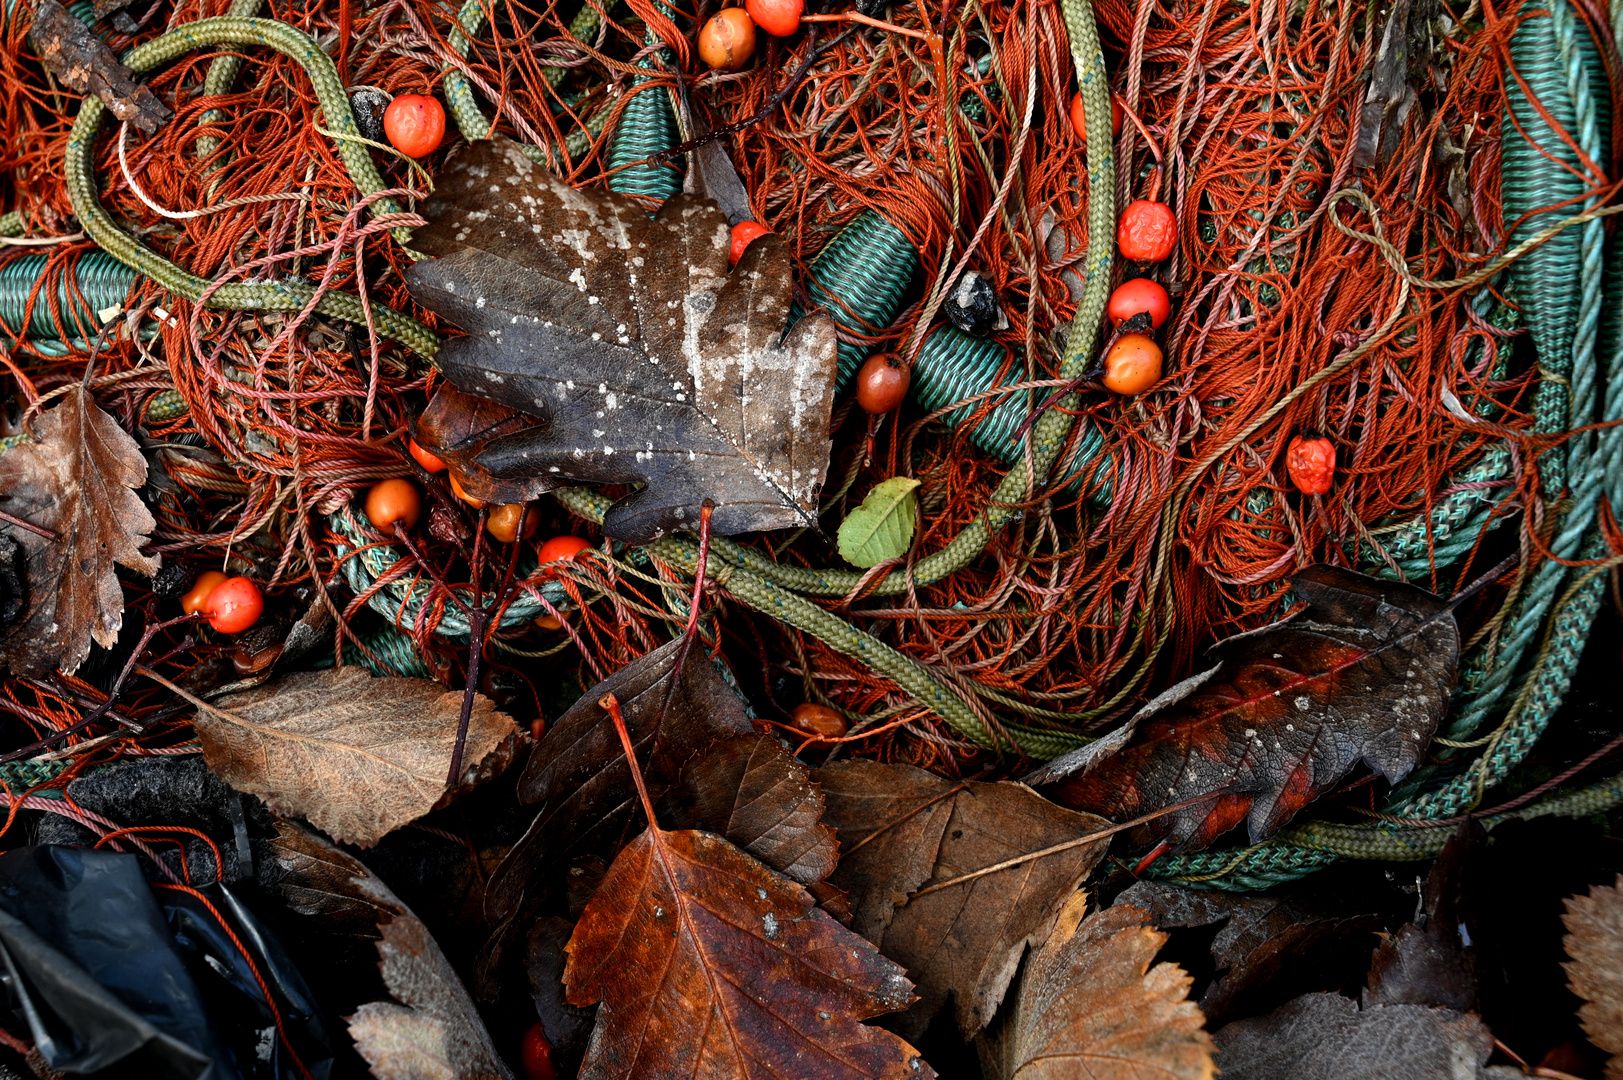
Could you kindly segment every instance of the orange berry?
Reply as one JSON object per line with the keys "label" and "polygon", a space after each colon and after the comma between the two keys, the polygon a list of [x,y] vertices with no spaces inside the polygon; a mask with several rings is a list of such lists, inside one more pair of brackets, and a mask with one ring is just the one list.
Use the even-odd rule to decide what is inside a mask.
{"label": "orange berry", "polygon": [[[1069,107],[1069,114],[1073,130],[1080,141],[1086,141],[1086,129],[1085,106],[1082,96],[1079,91],[1074,94]],[[1120,135],[1124,117],[1123,107],[1118,99],[1110,94],[1112,118],[1112,137]]]}
{"label": "orange berry", "polygon": [[732,227],[729,260],[730,266],[735,266],[743,256],[749,245],[756,239],[770,232],[763,225],[754,221],[742,221]]}
{"label": "orange berry", "polygon": [[880,353],[870,357],[859,372],[857,383],[857,401],[866,412],[877,415],[890,412],[900,406],[906,395],[910,382],[910,370],[899,362],[893,354]]}
{"label": "orange berry", "polygon": [[738,72],[747,64],[755,48],[756,26],[743,8],[724,8],[707,21],[701,30],[698,39],[699,56],[713,71]]}
{"label": "orange berry", "polygon": [[411,456],[431,475],[445,470],[449,467],[443,460],[417,443],[415,439],[410,439],[408,447]]}
{"label": "orange berry", "polygon": [[564,625],[562,620],[558,617],[549,613],[541,616],[533,620],[534,625],[541,629],[549,631],[555,631],[561,629]]}
{"label": "orange berry", "polygon": [[799,730],[824,738],[838,738],[844,736],[850,727],[844,715],[834,709],[823,705],[811,703],[804,703],[795,707],[791,715],[791,723]]}
{"label": "orange berry", "polygon": [[1158,382],[1162,373],[1162,351],[1151,338],[1137,334],[1125,334],[1112,345],[1105,362],[1104,385],[1115,393],[1128,396],[1140,394]]}
{"label": "orange berry", "polygon": [[1328,493],[1333,485],[1335,466],[1335,448],[1329,439],[1322,437],[1303,437],[1299,435],[1293,438],[1287,448],[1286,461],[1287,471],[1294,485],[1304,494],[1321,495]]}
{"label": "orange berry", "polygon": [[398,150],[410,158],[420,158],[431,153],[440,146],[445,130],[445,111],[435,98],[422,95],[408,94],[394,98],[384,113],[384,130],[389,142]]}
{"label": "orange berry", "polygon": [[397,478],[382,480],[369,490],[365,503],[365,513],[373,526],[387,533],[392,533],[395,521],[401,521],[408,531],[418,522],[421,511],[421,498],[415,486],[409,481]]}
{"label": "orange berry", "polygon": [[189,615],[205,609],[207,599],[218,585],[227,580],[227,576],[222,572],[210,570],[199,575],[191,588],[180,600],[182,611]]}
{"label": "orange berry", "polygon": [[526,539],[535,534],[539,526],[539,514],[533,511],[525,516],[524,511],[526,504],[500,504],[490,511],[486,519],[486,530],[496,539],[505,543],[510,543],[517,539],[519,524],[522,516],[524,523],[523,535]]}
{"label": "orange berry", "polygon": [[1166,259],[1173,251],[1177,242],[1177,222],[1171,208],[1163,203],[1147,200],[1136,200],[1128,205],[1122,214],[1118,226],[1118,247],[1124,257],[1137,262],[1156,262]]}
{"label": "orange berry", "polygon": [[1119,326],[1136,314],[1146,313],[1150,315],[1152,327],[1158,330],[1166,321],[1170,312],[1170,299],[1165,289],[1159,283],[1147,278],[1136,278],[1125,282],[1112,293],[1106,310],[1114,325]]}
{"label": "orange berry", "polygon": [[757,27],[775,36],[782,37],[793,34],[798,28],[804,8],[803,0],[746,0],[747,13]]}
{"label": "orange berry", "polygon": [[476,510],[481,509],[486,505],[484,500],[478,499],[468,494],[453,472],[449,477],[450,486],[454,495]]}
{"label": "orange berry", "polygon": [[236,634],[248,629],[258,620],[263,611],[263,597],[257,586],[248,578],[238,576],[221,581],[211,592],[204,611],[212,628],[221,633]]}
{"label": "orange berry", "polygon": [[575,536],[565,535],[551,538],[542,545],[537,555],[541,564],[572,559],[575,554],[592,546],[589,541]]}

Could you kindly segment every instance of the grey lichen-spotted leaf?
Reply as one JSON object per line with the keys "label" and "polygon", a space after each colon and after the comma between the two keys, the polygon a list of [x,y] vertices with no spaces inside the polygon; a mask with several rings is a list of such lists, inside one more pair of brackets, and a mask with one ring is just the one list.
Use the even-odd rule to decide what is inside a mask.
{"label": "grey lichen-spotted leaf", "polygon": [[816,498],[827,469],[836,354],[835,324],[823,314],[803,318],[784,336],[792,296],[791,259],[777,237],[758,240],[729,275],[730,229],[716,205],[684,194],[669,200],[653,220],[631,199],[601,190],[575,190],[531,161],[513,143],[500,137],[474,146],[443,169],[424,212],[431,224],[414,235],[414,247],[435,257],[412,266],[405,277],[417,301],[470,333],[447,344],[436,360],[457,387],[538,417],[542,425],[492,442],[475,461],[498,478],[537,476],[565,482],[644,484],[609,510],[603,528],[614,539],[641,544],[671,531],[695,529],[704,499],[715,501],[712,529],[720,534],[815,525]]}

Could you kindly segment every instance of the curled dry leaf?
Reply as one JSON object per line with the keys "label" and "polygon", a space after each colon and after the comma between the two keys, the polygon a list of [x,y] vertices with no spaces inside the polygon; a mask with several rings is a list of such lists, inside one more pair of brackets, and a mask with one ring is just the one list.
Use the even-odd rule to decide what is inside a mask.
{"label": "curled dry leaf", "polygon": [[1587,896],[1575,896],[1566,900],[1564,948],[1571,959],[1564,964],[1572,991],[1585,1001],[1578,1012],[1584,1031],[1596,1046],[1612,1055],[1606,1067],[1606,1080],[1623,1080],[1623,874],[1613,886],[1593,886]]}
{"label": "curled dry leaf", "polygon": [[414,437],[419,444],[445,461],[464,490],[473,497],[492,503],[519,503],[531,501],[556,485],[535,478],[499,479],[475,464],[475,457],[493,440],[527,430],[538,424],[534,418],[481,397],[465,393],[443,382],[414,424]]}
{"label": "curled dry leaf", "polygon": [[1477,1080],[1492,1050],[1492,1038],[1486,1026],[1475,1015],[1413,1005],[1360,1006],[1357,1002],[1332,992],[1300,996],[1266,1016],[1228,1024],[1215,1034],[1218,1069],[1223,1080],[1419,1080],[1426,1077]]}
{"label": "curled dry leaf", "polygon": [[952,996],[956,1023],[966,1037],[982,1029],[995,1013],[1027,947],[1046,938],[1063,903],[1103,855],[1109,839],[1102,838],[909,899],[926,888],[1108,828],[1109,822],[1055,805],[1018,783],[954,783],[917,768],[857,760],[815,770],[827,804],[825,820],[837,828],[843,856],[830,882],[851,893],[852,927],[909,970],[922,1000],[889,1026],[915,1039]]}
{"label": "curled dry leaf", "polygon": [[1079,891],[1069,898],[1048,938],[1029,960],[1006,1022],[980,1045],[986,1074],[992,1080],[1153,1080],[1210,1080],[1214,1075],[1212,1039],[1204,1032],[1202,1011],[1186,999],[1192,979],[1173,963],[1152,964],[1167,936],[1146,924],[1146,913],[1121,904],[1084,919],[1087,896]]}
{"label": "curled dry leaf", "polygon": [[695,528],[705,499],[717,504],[710,526],[718,534],[817,525],[817,494],[827,469],[837,343],[834,323],[824,314],[809,315],[784,334],[792,297],[792,259],[779,237],[763,236],[729,275],[730,229],[716,205],[684,194],[670,199],[652,221],[635,200],[601,189],[574,190],[501,136],[477,143],[443,167],[413,246],[435,258],[414,264],[405,275],[416,301],[471,333],[446,344],[436,362],[457,387],[539,418],[541,425],[489,442],[473,460],[498,478],[645,485],[610,508],[602,524],[609,537],[642,544],[668,532]]}
{"label": "curled dry leaf", "polygon": [[438,945],[418,917],[360,862],[298,826],[283,822],[272,849],[284,875],[278,886],[292,909],[375,939],[384,983],[397,1002],[368,1002],[349,1018],[349,1032],[377,1080],[511,1080],[472,1001]]}
{"label": "curled dry leaf", "polygon": [[1122,820],[1141,816],[1202,795],[1216,797],[1168,814],[1134,831],[1133,840],[1147,844],[1162,839],[1174,850],[1200,850],[1244,820],[1254,843],[1271,835],[1308,803],[1334,788],[1362,759],[1389,781],[1401,780],[1417,764],[1447,706],[1458,661],[1458,628],[1444,601],[1416,587],[1319,564],[1296,575],[1291,581],[1309,607],[1293,618],[1217,646],[1215,671],[1179,685],[1184,696],[1163,695],[1138,715],[1125,747],[1099,756],[1086,747],[1072,759],[1058,759],[1027,779],[1035,784],[1058,781],[1051,793],[1060,803]]}
{"label": "curled dry leaf", "polygon": [[[446,781],[464,697],[426,679],[372,676],[352,667],[325,671],[291,673],[271,684],[209,703],[199,702],[194,721],[209,767],[234,788],[257,795],[278,814],[305,817],[338,840],[369,847],[387,833],[428,813],[447,795]],[[517,726],[488,700],[476,694],[464,752],[465,780],[495,772],[486,759],[494,755],[511,757],[517,745]]]}
{"label": "curled dry leaf", "polygon": [[622,850],[575,928],[564,978],[571,1004],[602,1003],[581,1074],[583,1078],[750,1080],[910,1080],[934,1075],[909,1044],[890,1032],[860,1023],[865,1018],[903,1008],[912,1000],[911,986],[901,968],[819,909],[804,887],[769,869],[718,837],[695,831],[665,832],[654,825]]}
{"label": "curled dry leaf", "polygon": [[620,705],[653,798],[662,798],[689,761],[719,738],[754,732],[739,700],[700,650],[692,650],[679,672],[675,672],[681,642],[674,641],[630,663],[584,695],[548,729],[531,754],[518,783],[519,801],[538,806],[535,820],[492,879],[487,902],[493,915],[505,919],[517,912],[532,877],[577,856],[592,854],[610,860],[633,829],[631,811],[635,803],[631,774],[611,719],[597,701],[612,692]]}
{"label": "curled dry leaf", "polygon": [[58,667],[70,674],[87,658],[92,640],[105,648],[113,645],[123,624],[124,598],[115,563],[150,577],[158,571],[158,560],[140,554],[155,521],[134,491],[145,483],[148,469],[137,442],[96,404],[84,387],[73,384],[60,403],[45,411],[35,423],[35,439],[0,455],[0,509],[55,534],[54,540],[6,523],[0,526],[24,549],[28,611],[0,640],[0,661],[19,674],[42,675]]}
{"label": "curled dry leaf", "polygon": [[821,823],[825,803],[819,785],[812,781],[808,769],[773,735],[751,735],[722,740],[690,762],[670,796],[671,812],[668,819],[680,826],[719,834],[770,867],[807,886],[829,875],[839,859],[835,830]]}
{"label": "curled dry leaf", "polygon": [[55,0],[35,0],[35,17],[29,33],[44,62],[64,85],[81,94],[96,93],[119,120],[130,123],[143,133],[151,135],[174,114],[152,94],[146,85],[136,81],[132,72],[119,62],[109,46],[92,32],[88,26]]}

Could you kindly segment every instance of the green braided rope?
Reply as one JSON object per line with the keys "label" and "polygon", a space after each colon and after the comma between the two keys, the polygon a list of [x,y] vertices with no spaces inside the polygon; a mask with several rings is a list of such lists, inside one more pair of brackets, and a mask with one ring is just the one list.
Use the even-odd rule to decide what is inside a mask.
{"label": "green braided rope", "polygon": [[[308,74],[328,122],[339,134],[359,136],[352,112],[333,63],[312,39],[287,24],[271,20],[225,16],[188,24],[136,48],[122,58],[134,72],[146,72],[196,49],[222,44],[267,46],[299,62]],[[109,254],[175,293],[196,302],[211,283],[188,272],[139,243],[119,227],[98,202],[90,154],[106,107],[98,96],[85,97],[69,139],[65,157],[66,184],[75,212],[87,233]],[[209,307],[238,310],[302,310],[316,294],[312,285],[294,281],[224,284],[209,297]],[[378,304],[372,304],[372,320],[381,333],[429,359],[438,351],[439,339],[418,321]],[[367,196],[385,188],[364,144],[340,138],[337,149],[359,191]],[[364,326],[368,314],[358,297],[330,290],[316,303],[316,311]],[[379,200],[374,207],[380,214],[397,210],[392,200]]]}
{"label": "green braided rope", "polygon": [[25,234],[25,226],[20,211],[13,210],[0,215],[0,237],[19,237]]}

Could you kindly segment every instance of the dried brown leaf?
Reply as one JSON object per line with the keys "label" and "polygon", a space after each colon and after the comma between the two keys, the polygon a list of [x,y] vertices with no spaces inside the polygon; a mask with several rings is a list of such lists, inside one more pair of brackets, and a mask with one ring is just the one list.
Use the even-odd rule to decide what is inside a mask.
{"label": "dried brown leaf", "polygon": [[601,1003],[582,1078],[777,1080],[901,1080],[935,1075],[906,1041],[860,1020],[904,1007],[912,1000],[911,986],[901,969],[816,907],[805,888],[762,865],[722,839],[697,831],[665,832],[653,826],[622,850],[576,927],[564,976],[571,1004]]}
{"label": "dried brown leaf", "polygon": [[374,939],[384,983],[397,1002],[364,1003],[349,1020],[350,1035],[377,1080],[512,1080],[472,1001],[435,940],[415,914],[359,861],[292,823],[282,822],[272,847],[283,874],[278,886],[293,910],[322,919],[322,930],[359,934]]}
{"label": "dried brown leaf", "polygon": [[793,262],[782,240],[770,234],[754,243],[734,271],[728,273],[729,224],[715,204],[685,194],[671,198],[652,221],[637,201],[599,188],[575,190],[527,157],[518,145],[500,136],[475,144],[442,168],[424,212],[431,224],[415,234],[414,247],[436,257],[413,265],[405,276],[416,301],[470,333],[447,343],[435,361],[457,387],[537,417],[542,425],[489,442],[473,460],[497,478],[644,485],[610,507],[602,522],[607,535],[629,543],[644,543],[668,532],[695,528],[706,498],[716,505],[710,528],[718,534],[817,525],[817,494],[827,470],[837,342],[834,322],[818,312],[784,330],[793,297]]}
{"label": "dried brown leaf", "polygon": [[1476,1015],[1412,1005],[1378,1005],[1361,1008],[1357,1002],[1336,993],[1317,993],[1297,998],[1266,1016],[1230,1023],[1216,1033],[1217,1065],[1223,1080],[1420,1080],[1424,1078],[1477,1080],[1492,1050],[1491,1034]]}
{"label": "dried brown leaf", "polygon": [[1568,930],[1563,946],[1571,959],[1563,964],[1571,990],[1585,1001],[1578,1011],[1584,1031],[1596,1047],[1612,1055],[1606,1066],[1606,1080],[1623,1080],[1623,874],[1613,886],[1593,886],[1587,896],[1568,897],[1563,921]]}
{"label": "dried brown leaf", "polygon": [[[447,795],[446,776],[455,744],[463,697],[425,679],[372,676],[352,667],[325,671],[292,673],[266,686],[200,706],[194,721],[209,766],[231,786],[259,796],[278,814],[305,817],[338,840],[369,847],[387,833],[428,813]],[[465,780],[479,775],[487,756],[511,752],[518,736],[515,723],[476,694],[465,746]]]}
{"label": "dried brown leaf", "polygon": [[916,1038],[951,996],[955,1001],[955,1021],[966,1037],[982,1029],[994,1015],[1027,946],[1045,940],[1062,905],[1105,852],[1109,839],[1078,846],[910,899],[924,888],[1109,827],[1105,820],[1057,806],[1016,783],[953,783],[919,769],[857,760],[815,770],[827,804],[824,819],[837,828],[843,857],[830,882],[850,892],[854,929],[908,969],[922,1000],[890,1025],[906,1037]]}
{"label": "dried brown leaf", "polygon": [[573,931],[573,923],[559,916],[537,918],[528,935],[525,967],[537,1016],[553,1052],[553,1061],[561,1073],[567,1075],[577,1068],[583,1056],[595,1019],[595,1009],[575,1007],[567,1003],[562,979],[567,960],[566,948]]}
{"label": "dried brown leaf", "polygon": [[536,418],[442,383],[414,425],[414,437],[418,443],[445,461],[464,490],[473,497],[495,503],[527,502],[556,486],[546,481],[529,478],[498,480],[473,461],[491,441],[535,427]]}
{"label": "dried brown leaf", "polygon": [[118,119],[132,124],[145,134],[153,133],[174,114],[157,99],[146,85],[136,81],[132,72],[119,62],[109,46],[93,33],[89,27],[55,0],[35,0],[35,16],[29,36],[40,52],[41,58],[64,85],[81,94],[96,93]]}
{"label": "dried brown leaf", "polygon": [[1152,964],[1167,936],[1146,923],[1146,913],[1122,904],[1085,918],[1087,896],[1078,891],[1066,902],[1048,939],[1032,955],[1021,978],[1012,1009],[995,1036],[981,1043],[987,1076],[993,1080],[1157,1080],[1209,1080],[1215,1075],[1212,1040],[1204,1030],[1201,1009],[1186,999],[1192,980],[1173,963]]}
{"label": "dried brown leaf", "polygon": [[115,563],[150,577],[158,571],[159,561],[140,554],[155,521],[134,491],[145,483],[148,470],[138,444],[76,383],[58,404],[42,413],[34,425],[35,440],[0,455],[0,509],[54,533],[54,541],[8,524],[0,524],[24,548],[29,598],[27,614],[0,639],[0,661],[20,674],[41,675],[57,667],[71,674],[88,655],[92,640],[105,648],[116,642],[122,624],[124,601]]}
{"label": "dried brown leaf", "polygon": [[670,795],[671,813],[666,817],[678,827],[698,829],[721,835],[764,863],[806,886],[821,880],[834,869],[839,857],[834,829],[820,822],[825,803],[819,785],[811,780],[809,770],[773,735],[749,735],[720,741],[690,763]]}

